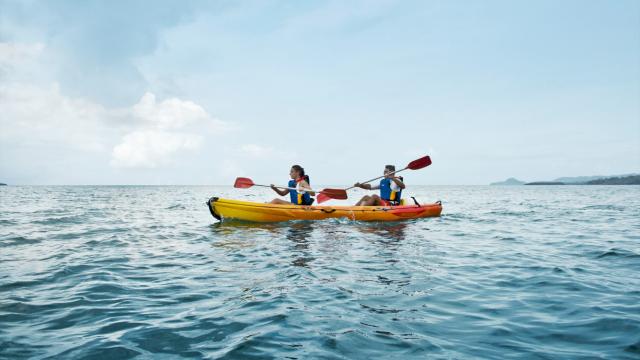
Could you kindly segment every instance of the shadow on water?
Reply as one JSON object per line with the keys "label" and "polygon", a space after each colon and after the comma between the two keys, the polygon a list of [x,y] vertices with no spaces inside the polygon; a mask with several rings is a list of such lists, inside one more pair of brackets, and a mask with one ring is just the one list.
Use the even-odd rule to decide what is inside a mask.
{"label": "shadow on water", "polygon": [[236,220],[226,220],[224,221],[219,221],[211,224],[210,226],[212,233],[217,235],[220,234],[225,235],[234,233],[239,231],[256,230],[265,230],[269,231],[276,230],[281,228],[286,227],[286,223],[279,223],[275,222],[271,223],[266,223],[252,222]]}
{"label": "shadow on water", "polygon": [[216,240],[213,246],[220,247],[244,247],[251,246],[257,237],[269,236],[275,238],[282,238],[282,235],[293,244],[291,250],[295,254],[295,258],[292,262],[293,266],[307,267],[310,261],[315,260],[310,254],[309,239],[315,228],[314,223],[307,221],[286,222],[278,223],[256,223],[240,221],[225,221],[215,223],[210,225],[212,234]]}
{"label": "shadow on water", "polygon": [[356,228],[361,232],[365,234],[370,234],[377,235],[380,243],[390,246],[396,246],[406,238],[408,222],[396,222],[394,223],[360,223]]}
{"label": "shadow on water", "polygon": [[299,221],[264,223],[260,223],[241,221],[228,220],[223,222],[217,222],[210,225],[213,235],[224,236],[242,233],[261,232],[267,232],[277,234],[286,229],[286,237],[295,242],[305,241],[315,228],[321,229],[323,233],[337,235],[345,231],[357,230],[365,234],[373,234],[379,236],[384,243],[395,243],[404,240],[406,236],[406,229],[410,223],[406,221],[398,222],[367,222],[349,221],[346,223],[339,222],[341,226],[332,226],[326,227],[327,223],[334,225],[332,220],[322,221]]}
{"label": "shadow on water", "polygon": [[313,238],[316,232],[315,240],[324,240],[320,246],[326,251],[333,251],[334,247],[352,246],[355,236],[382,247],[387,251],[396,252],[407,238],[413,222],[409,221],[395,222],[370,222],[344,221],[333,219],[323,221],[295,221],[275,223],[256,223],[240,221],[230,221],[218,222],[210,225],[214,240],[212,247],[243,248],[252,247],[261,239],[287,239],[290,243],[289,254],[294,257],[290,265],[309,268],[310,263],[315,260],[314,251],[317,251]]}
{"label": "shadow on water", "polygon": [[252,247],[259,239],[267,237],[272,238],[281,236],[286,227],[278,223],[256,223],[240,221],[226,221],[213,223],[209,226],[213,241],[211,246],[218,247],[243,248],[248,247]]}
{"label": "shadow on water", "polygon": [[313,225],[309,222],[297,222],[299,223],[294,223],[288,228],[285,237],[293,243],[293,249],[296,253],[295,259],[291,262],[293,266],[307,267],[310,262],[314,260],[314,257],[309,256],[309,239],[314,229]]}

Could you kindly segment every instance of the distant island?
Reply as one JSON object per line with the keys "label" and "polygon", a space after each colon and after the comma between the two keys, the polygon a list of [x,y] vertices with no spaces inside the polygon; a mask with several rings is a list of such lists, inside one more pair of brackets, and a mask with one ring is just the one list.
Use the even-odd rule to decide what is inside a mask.
{"label": "distant island", "polygon": [[524,185],[525,183],[526,182],[513,178],[508,178],[507,180],[500,182],[496,182],[489,184],[492,185],[510,186],[517,185]]}
{"label": "distant island", "polygon": [[617,177],[613,177],[602,179],[597,179],[586,182],[585,184],[590,185],[640,185],[640,175],[630,175],[632,176]]}
{"label": "distant island", "polygon": [[0,186],[6,186],[8,185],[4,183],[0,183]]}
{"label": "distant island", "polygon": [[567,185],[567,183],[560,182],[554,181],[538,181],[536,182],[532,182],[526,183],[523,185]]}
{"label": "distant island", "polygon": [[593,180],[597,180],[602,179],[609,178],[617,176],[621,176],[638,175],[636,174],[623,174],[625,175],[595,176],[589,176],[567,177],[561,177],[554,180],[552,180],[556,182],[569,183],[586,183]]}
{"label": "distant island", "polygon": [[569,177],[564,177],[556,179],[552,181],[543,181],[525,182],[514,178],[510,178],[504,181],[491,183],[490,185],[497,185],[501,186],[510,185],[640,185],[640,174],[628,174],[630,175],[608,176],[591,176]]}

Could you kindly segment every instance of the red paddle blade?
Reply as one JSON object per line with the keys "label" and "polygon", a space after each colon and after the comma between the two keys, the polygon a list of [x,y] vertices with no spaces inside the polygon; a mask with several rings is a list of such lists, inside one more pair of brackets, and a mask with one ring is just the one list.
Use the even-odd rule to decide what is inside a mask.
{"label": "red paddle blade", "polygon": [[254,184],[252,180],[248,178],[240,177],[239,177],[235,180],[234,187],[237,188],[249,188],[253,186]]}
{"label": "red paddle blade", "polygon": [[409,163],[407,166],[408,169],[415,170],[421,169],[428,166],[432,164],[432,162],[429,156],[426,156],[419,159],[417,159]]}
{"label": "red paddle blade", "polygon": [[[318,198],[322,195],[326,196],[328,198],[340,200],[344,200],[348,199],[348,198],[346,190],[342,189],[324,189],[319,193]],[[318,202],[320,203],[319,199]]]}
{"label": "red paddle blade", "polygon": [[327,196],[323,193],[319,193],[316,197],[317,203],[320,204],[331,199],[331,198]]}

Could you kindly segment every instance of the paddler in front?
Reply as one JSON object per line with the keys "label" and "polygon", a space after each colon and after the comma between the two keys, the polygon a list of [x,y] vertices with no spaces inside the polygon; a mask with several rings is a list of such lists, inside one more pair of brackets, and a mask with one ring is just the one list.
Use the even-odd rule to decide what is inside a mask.
{"label": "paddler in front", "polygon": [[354,184],[354,187],[358,187],[363,189],[370,190],[380,189],[380,195],[366,195],[354,205],[357,206],[393,206],[400,205],[402,190],[406,187],[403,182],[403,178],[395,176],[395,165],[386,165],[384,171],[384,177],[378,185],[364,184],[358,183]]}
{"label": "paddler in front", "polygon": [[305,174],[304,169],[299,165],[292,165],[290,172],[291,179],[288,183],[288,188],[295,188],[295,190],[289,189],[281,189],[272,184],[271,187],[275,192],[282,196],[290,195],[290,202],[279,199],[273,199],[270,204],[283,204],[306,205],[310,205],[315,201],[311,196],[316,195],[310,190],[312,190],[309,184],[309,176]]}

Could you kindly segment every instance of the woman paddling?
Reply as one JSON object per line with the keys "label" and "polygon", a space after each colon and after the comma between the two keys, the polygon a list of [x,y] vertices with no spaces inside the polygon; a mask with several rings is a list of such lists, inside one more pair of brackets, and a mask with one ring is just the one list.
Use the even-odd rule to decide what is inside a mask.
{"label": "woman paddling", "polygon": [[380,181],[379,185],[372,186],[371,184],[364,184],[358,183],[354,184],[354,187],[358,187],[369,190],[380,189],[380,196],[376,195],[370,196],[366,195],[359,201],[354,206],[391,206],[400,205],[401,195],[402,191],[405,187],[402,177],[395,177],[395,165],[386,165],[384,171],[384,178]]}
{"label": "woman paddling", "polygon": [[311,205],[315,199],[310,197],[315,195],[315,193],[311,192],[311,188],[309,184],[309,176],[305,175],[304,169],[298,165],[292,165],[290,172],[291,179],[288,183],[288,188],[294,188],[297,190],[283,189],[278,189],[275,185],[271,184],[272,189],[281,196],[290,195],[290,202],[279,199],[274,199],[270,202],[273,204],[284,204],[307,205]]}

